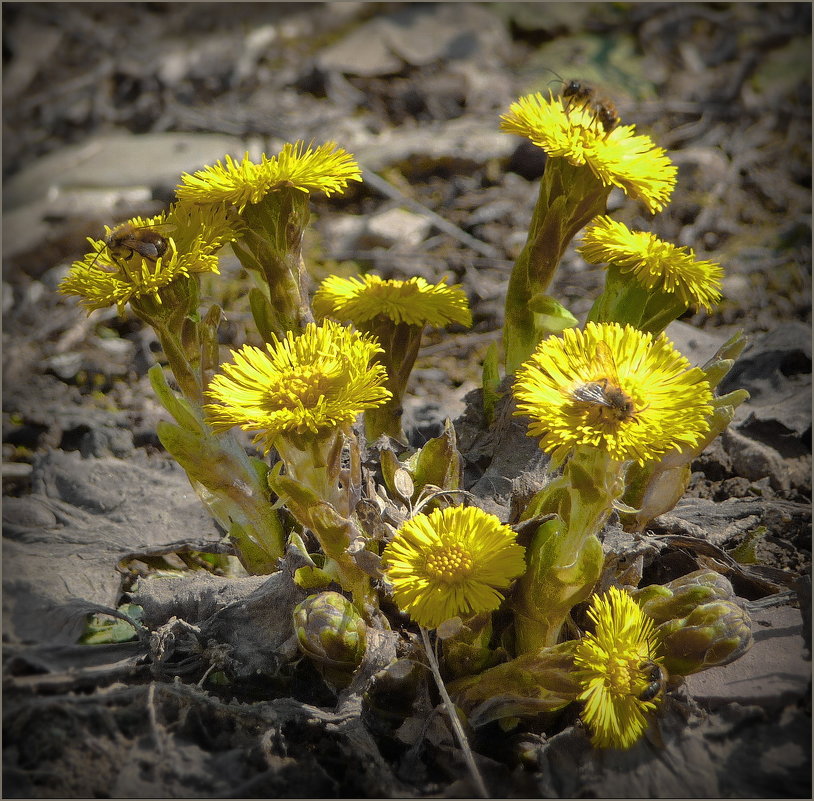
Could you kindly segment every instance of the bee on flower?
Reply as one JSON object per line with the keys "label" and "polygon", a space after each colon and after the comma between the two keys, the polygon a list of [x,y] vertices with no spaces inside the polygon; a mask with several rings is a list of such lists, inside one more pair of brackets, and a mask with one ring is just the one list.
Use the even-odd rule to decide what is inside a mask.
{"label": "bee on flower", "polygon": [[575,677],[583,688],[577,699],[584,702],[582,717],[591,730],[594,744],[599,747],[629,748],[639,739],[647,727],[648,717],[657,707],[664,693],[666,674],[656,655],[658,646],[654,623],[628,594],[612,586],[607,593],[593,598],[587,614],[594,625],[594,631],[586,633],[577,645],[574,654]]}
{"label": "bee on flower", "polygon": [[596,111],[591,102],[569,102],[570,96],[548,97],[536,93],[522,97],[510,106],[509,112],[501,116],[501,131],[523,135],[553,158],[563,158],[573,165],[586,165],[603,186],[618,186],[627,194],[642,201],[652,213],[660,211],[669,200],[676,182],[677,170],[662,148],[657,147],[648,136],[634,133],[635,126],[616,124],[617,115],[610,109]]}
{"label": "bee on flower", "polygon": [[82,260],[74,262],[69,273],[59,286],[59,293],[79,296],[81,305],[89,311],[115,305],[121,314],[128,302],[152,301],[161,305],[163,295],[178,281],[200,273],[219,273],[217,252],[227,243],[237,238],[237,231],[225,211],[217,208],[203,209],[190,204],[179,203],[172,206],[169,211],[149,218],[136,217],[107,230],[103,239],[88,239],[91,249]]}
{"label": "bee on flower", "polygon": [[528,436],[539,436],[541,448],[560,460],[577,446],[594,446],[620,462],[631,460],[643,464],[671,450],[694,445],[708,432],[712,395],[704,373],[691,365],[662,334],[658,337],[615,323],[598,324],[589,322],[584,329],[566,329],[560,337],[549,337],[518,371],[514,392],[518,402],[516,414],[530,417]]}

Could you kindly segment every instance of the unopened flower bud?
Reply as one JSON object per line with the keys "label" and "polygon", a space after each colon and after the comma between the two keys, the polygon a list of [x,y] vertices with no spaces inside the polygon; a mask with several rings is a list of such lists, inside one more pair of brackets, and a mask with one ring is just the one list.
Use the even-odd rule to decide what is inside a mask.
{"label": "unopened flower bud", "polygon": [[688,675],[711,667],[728,664],[743,655],[752,645],[751,621],[746,611],[731,600],[715,600],[698,606],[684,618],[670,620],[657,627],[657,632],[661,643],[660,650],[664,657],[664,665],[670,674]]}
{"label": "unopened flower bud", "polygon": [[671,620],[684,618],[701,605],[717,600],[731,601],[735,596],[731,583],[726,577],[713,570],[701,569],[663,585],[652,585],[631,591],[631,596],[640,606],[643,612],[653,619],[657,626]]}
{"label": "unopened flower bud", "polygon": [[[488,647],[493,630],[491,613],[486,612],[471,617],[463,623],[458,631],[443,640],[444,665],[451,676],[458,677],[476,674],[498,661],[494,652]],[[440,627],[438,631],[440,637]]]}
{"label": "unopened flower bud", "polygon": [[296,606],[293,613],[293,619],[300,649],[312,659],[326,680],[337,687],[347,686],[354,671],[360,664],[365,652],[366,642],[366,624],[351,602],[337,592],[330,591],[309,596]]}

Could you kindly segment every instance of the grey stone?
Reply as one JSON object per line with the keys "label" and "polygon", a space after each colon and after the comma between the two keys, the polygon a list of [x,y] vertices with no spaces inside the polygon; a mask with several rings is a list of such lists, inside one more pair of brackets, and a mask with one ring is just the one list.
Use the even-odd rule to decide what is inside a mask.
{"label": "grey stone", "polygon": [[695,699],[712,708],[730,702],[753,704],[772,709],[780,709],[802,698],[811,679],[811,663],[803,657],[802,620],[800,610],[787,606],[772,608],[751,612],[754,643],[751,649],[731,664],[706,670],[686,678],[687,689]]}
{"label": "grey stone", "polygon": [[83,144],[69,146],[41,158],[9,179],[3,187],[4,212],[46,199],[53,205],[67,192],[90,189],[120,190],[127,187],[170,187],[176,184],[183,172],[191,172],[223,159],[226,154],[239,158],[243,156],[247,146],[240,138],[215,134],[189,133],[159,133],[155,134],[116,134],[93,137]]}
{"label": "grey stone", "polygon": [[408,162],[418,155],[430,161],[448,160],[459,166],[468,164],[480,166],[493,159],[508,158],[517,145],[512,137],[500,132],[495,124],[494,116],[490,115],[466,117],[426,125],[410,130],[385,131],[375,137],[365,137],[357,142],[348,142],[347,148],[355,154],[363,170],[368,169],[377,171],[389,166]]}
{"label": "grey stone", "polygon": [[402,65],[401,59],[393,53],[388,43],[384,38],[384,30],[380,20],[376,20],[357,29],[340,41],[324,49],[317,58],[317,64],[323,71],[336,71],[368,77],[398,72]]}
{"label": "grey stone", "polygon": [[226,606],[249,595],[263,585],[268,576],[235,577],[225,578],[199,571],[189,576],[149,576],[141,578],[129,594],[132,602],[143,607],[143,623],[151,629],[165,623],[172,617],[178,617],[193,625],[199,623]]}
{"label": "grey stone", "polygon": [[366,229],[367,218],[357,215],[343,215],[323,221],[323,238],[330,249],[329,256],[336,258],[344,258],[359,246],[359,241]]}
{"label": "grey stone", "polygon": [[508,35],[501,21],[488,10],[472,4],[415,4],[400,8],[392,14],[378,17],[363,24],[343,39],[319,53],[317,62],[320,68],[327,71],[334,70],[354,75],[374,76],[391,74],[400,71],[404,63],[420,66],[436,62],[478,58],[489,61],[508,47]]}
{"label": "grey stone", "polygon": [[64,32],[56,26],[37,24],[27,20],[19,20],[13,27],[13,34],[9,38],[14,57],[5,65],[2,84],[4,101],[9,103],[20,97],[30,85],[36,76],[51,59],[65,36]]}
{"label": "grey stone", "polygon": [[399,245],[410,247],[416,247],[425,239],[432,225],[428,218],[400,208],[392,208],[370,217],[367,226],[367,234],[378,244],[388,247]]}
{"label": "grey stone", "polygon": [[796,321],[782,324],[769,333],[754,338],[720,385],[721,393],[744,387],[750,394],[750,401],[737,409],[735,421],[741,429],[755,429],[767,435],[767,428],[773,424],[778,429],[770,444],[778,439],[778,448],[789,433],[802,438],[811,427],[811,326]]}
{"label": "grey stone", "polygon": [[4,508],[3,545],[3,602],[4,636],[8,642],[71,644],[81,635],[87,614],[100,608],[117,608],[123,578],[117,567],[122,560],[138,554],[171,552],[182,547],[204,550],[216,549],[223,537],[193,491],[184,472],[176,465],[166,462],[144,465],[112,458],[82,459],[79,454],[53,451],[37,461],[32,478],[33,494],[16,500],[9,510]]}
{"label": "grey stone", "polygon": [[701,366],[712,357],[715,353],[726,341],[727,337],[707,332],[683,322],[676,320],[666,327],[665,334],[679,351],[694,365]]}
{"label": "grey stone", "polygon": [[739,475],[754,481],[768,477],[771,487],[776,490],[788,490],[791,486],[784,459],[774,448],[743,435],[733,428],[729,428],[722,433],[721,440],[724,448],[731,458],[734,472]]}

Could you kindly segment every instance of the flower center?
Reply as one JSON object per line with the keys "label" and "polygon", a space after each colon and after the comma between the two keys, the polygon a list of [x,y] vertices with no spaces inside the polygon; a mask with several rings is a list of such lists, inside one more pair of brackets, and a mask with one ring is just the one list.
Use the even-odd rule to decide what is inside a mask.
{"label": "flower center", "polygon": [[616,654],[610,656],[606,664],[605,673],[605,684],[609,691],[618,696],[626,696],[632,694],[641,682],[640,672],[637,668],[638,663],[629,655]]}
{"label": "flower center", "polygon": [[425,568],[429,576],[437,580],[450,583],[454,582],[469,574],[474,566],[474,562],[470,553],[458,545],[446,545],[436,547],[428,552],[426,556]]}
{"label": "flower center", "polygon": [[335,394],[337,383],[334,376],[318,371],[312,371],[304,366],[300,372],[291,372],[285,375],[281,375],[269,394],[271,403],[274,407],[283,409],[301,406],[305,408],[314,408],[322,397],[331,397]]}

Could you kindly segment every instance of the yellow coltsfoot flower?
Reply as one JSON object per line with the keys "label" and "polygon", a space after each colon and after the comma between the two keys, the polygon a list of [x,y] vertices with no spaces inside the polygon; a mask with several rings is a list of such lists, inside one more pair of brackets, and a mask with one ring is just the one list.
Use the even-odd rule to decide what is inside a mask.
{"label": "yellow coltsfoot flower", "polygon": [[387,387],[393,395],[389,402],[365,415],[365,429],[368,440],[373,441],[384,433],[400,441],[406,441],[401,425],[402,401],[410,374],[416,360],[425,326],[443,326],[453,322],[467,326],[471,325],[472,318],[465,293],[459,285],[431,284],[419,276],[405,280],[385,280],[374,274],[357,277],[345,278],[330,275],[321,285],[314,296],[313,307],[317,317],[328,316],[353,323],[363,331],[376,337],[382,346],[382,354],[377,358],[387,371]]}
{"label": "yellow coltsfoot flower", "polygon": [[582,245],[576,249],[589,263],[607,263],[618,267],[623,274],[630,274],[647,289],[675,295],[687,307],[702,307],[709,311],[720,301],[723,273],[722,268],[714,262],[697,260],[693,251],[686,247],[678,247],[662,240],[652,233],[631,231],[627,226],[606,216],[597,218],[584,234]]}
{"label": "yellow coltsfoot flower", "polygon": [[360,325],[380,315],[387,317],[395,323],[406,323],[413,326],[429,326],[440,327],[453,322],[466,326],[473,324],[466,296],[460,286],[441,283],[432,285],[420,277],[413,277],[407,280],[386,280],[376,275],[367,274],[360,277],[343,278],[333,275],[324,280],[314,296],[313,303],[315,314],[321,317],[330,316]]}
{"label": "yellow coltsfoot flower", "polygon": [[391,395],[383,386],[386,376],[384,367],[370,361],[381,349],[375,341],[334,322],[327,321],[322,325],[309,324],[301,335],[287,334],[286,338],[267,344],[267,353],[253,346],[245,346],[234,353],[235,363],[222,365],[223,373],[214,377],[206,394],[214,401],[205,407],[209,421],[215,430],[225,430],[237,424],[246,430],[258,432],[254,439],[267,452],[273,447],[275,437],[284,431],[296,434],[318,433],[353,421],[359,413],[384,403]]}
{"label": "yellow coltsfoot flower", "polygon": [[559,461],[577,446],[594,446],[619,462],[634,460],[640,464],[656,459],[669,451],[690,447],[699,442],[709,429],[708,418],[712,411],[712,394],[703,371],[690,365],[663,334],[657,337],[627,326],[610,323],[597,324],[589,322],[584,329],[566,329],[560,337],[551,337],[540,344],[534,354],[518,371],[514,391],[519,404],[515,414],[530,416],[528,435],[541,437],[540,447]]}
{"label": "yellow coltsfoot flower", "polygon": [[647,726],[647,715],[654,711],[663,696],[666,674],[657,656],[658,643],[653,622],[625,592],[612,586],[607,593],[593,598],[588,615],[595,625],[595,632],[586,633],[576,646],[574,658],[575,678],[584,688],[577,698],[585,703],[582,718],[593,733],[592,742],[598,747],[629,748],[640,738]]}
{"label": "yellow coltsfoot flower", "polygon": [[315,192],[331,193],[344,191],[350,181],[361,181],[360,169],[351,155],[331,141],[316,148],[298,142],[285,144],[279,154],[269,157],[263,155],[259,164],[252,161],[247,153],[240,162],[227,156],[224,161],[191,174],[184,174],[177,190],[178,197],[188,202],[227,208],[241,220],[241,236],[231,246],[243,267],[261,279],[261,284],[249,292],[249,303],[260,334],[267,343],[274,337],[283,339],[289,331],[301,332],[313,318],[306,299],[308,282],[302,250],[303,240],[310,216],[310,193]]}
{"label": "yellow coltsfoot flower", "polygon": [[179,199],[205,203],[222,203],[236,206],[240,212],[249,204],[259,203],[269,193],[281,188],[292,188],[307,193],[320,191],[327,195],[344,191],[350,181],[361,181],[361,172],[352,155],[331,141],[313,149],[299,141],[295,143],[286,143],[278,155],[270,157],[263,155],[259,164],[252,162],[246,152],[242,161],[236,161],[227,155],[223,161],[191,174],[184,173],[177,191]]}
{"label": "yellow coltsfoot flower", "polygon": [[524,548],[516,543],[514,531],[494,516],[476,507],[449,507],[427,514],[417,514],[401,526],[394,540],[387,545],[383,553],[383,563],[387,577],[392,584],[396,604],[424,628],[435,628],[448,618],[495,610],[504,598],[500,591],[525,570]]}
{"label": "yellow coltsfoot flower", "polygon": [[562,98],[535,93],[521,98],[511,105],[509,112],[501,116],[501,131],[523,135],[553,158],[566,158],[572,165],[587,165],[603,186],[617,186],[630,196],[641,200],[651,212],[660,211],[669,200],[675,185],[677,170],[662,148],[657,147],[648,136],[634,134],[635,126],[618,125],[608,131],[591,104],[584,103],[570,104]]}
{"label": "yellow coltsfoot flower", "polygon": [[203,209],[182,203],[175,205],[166,213],[147,218],[135,217],[113,228],[106,228],[106,236],[100,240],[89,239],[92,249],[82,260],[74,263],[57,290],[62,294],[79,296],[81,305],[89,311],[116,305],[121,314],[128,301],[149,298],[161,303],[161,290],[180,278],[187,278],[193,273],[219,272],[217,252],[228,242],[236,239],[237,233],[224,210],[215,208]]}

